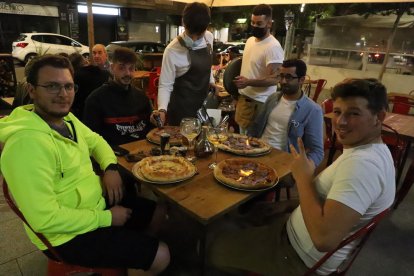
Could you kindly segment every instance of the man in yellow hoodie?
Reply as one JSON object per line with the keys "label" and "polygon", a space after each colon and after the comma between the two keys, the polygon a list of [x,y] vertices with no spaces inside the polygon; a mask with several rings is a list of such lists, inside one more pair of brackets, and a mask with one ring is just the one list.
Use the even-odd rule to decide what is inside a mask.
{"label": "man in yellow hoodie", "polygon": [[[34,105],[28,105],[17,108],[7,117],[0,120],[0,143],[5,143],[0,162],[0,169],[20,210],[34,230],[43,234],[66,262],[90,267],[125,267],[132,276],[142,273],[158,274],[166,268],[169,262],[169,251],[166,244],[151,236],[136,227],[153,229],[160,220],[161,213],[155,202],[140,197],[133,206],[120,206],[123,196],[122,182],[117,169],[117,160],[110,147],[101,136],[93,132],[69,112],[77,87],[73,81],[73,69],[68,59],[60,56],[46,55],[34,63],[27,77],[29,93]],[[52,255],[27,226],[26,230],[33,243],[49,257]],[[102,181],[93,171],[90,156],[94,157],[101,169],[105,171]],[[107,200],[113,207],[107,208],[101,187],[105,188],[108,196]]]}

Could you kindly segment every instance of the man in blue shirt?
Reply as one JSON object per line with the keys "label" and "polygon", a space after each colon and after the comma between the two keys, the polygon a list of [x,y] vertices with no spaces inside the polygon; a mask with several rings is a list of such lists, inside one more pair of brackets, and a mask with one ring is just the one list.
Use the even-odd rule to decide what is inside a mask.
{"label": "man in blue shirt", "polygon": [[297,148],[297,138],[300,137],[303,139],[308,158],[314,162],[315,166],[319,165],[323,158],[323,115],[321,107],[304,94],[301,88],[305,79],[307,69],[306,65],[302,60],[294,59],[285,60],[280,68],[280,73],[278,77],[281,86],[281,90],[269,96],[262,108],[260,109],[254,122],[248,130],[248,135],[261,138],[267,142],[273,147],[285,151],[289,151],[289,145],[292,144]]}

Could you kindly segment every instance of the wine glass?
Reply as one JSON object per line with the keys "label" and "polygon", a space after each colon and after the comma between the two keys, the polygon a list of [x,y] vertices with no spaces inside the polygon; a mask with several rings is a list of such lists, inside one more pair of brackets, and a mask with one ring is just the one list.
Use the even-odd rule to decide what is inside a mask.
{"label": "wine glass", "polygon": [[[194,148],[194,144],[193,142],[196,137],[200,134],[201,130],[201,122],[196,118],[184,118],[181,120],[180,127],[180,133],[188,139],[189,145],[188,149],[190,153]],[[186,158],[191,159],[192,157],[193,156],[189,156]]]}
{"label": "wine glass", "polygon": [[209,141],[214,144],[215,157],[215,161],[213,163],[209,164],[209,168],[212,169],[216,168],[217,163],[217,159],[218,145],[221,143],[225,142],[228,138],[227,130],[228,130],[227,124],[224,125],[219,127],[209,127],[208,130],[208,136],[207,136]]}

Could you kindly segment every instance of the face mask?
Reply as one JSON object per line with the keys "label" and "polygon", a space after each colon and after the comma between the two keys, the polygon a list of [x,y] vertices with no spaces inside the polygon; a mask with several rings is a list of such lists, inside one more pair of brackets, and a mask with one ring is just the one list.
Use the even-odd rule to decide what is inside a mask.
{"label": "face mask", "polygon": [[258,27],[253,27],[253,31],[252,32],[253,36],[259,39],[260,39],[265,36],[267,32],[267,28],[266,27],[262,28]]}
{"label": "face mask", "polygon": [[182,36],[182,37],[185,43],[186,47],[191,48],[197,47],[201,45],[203,37],[202,37],[199,39],[195,41],[192,40],[189,36],[185,35]]}

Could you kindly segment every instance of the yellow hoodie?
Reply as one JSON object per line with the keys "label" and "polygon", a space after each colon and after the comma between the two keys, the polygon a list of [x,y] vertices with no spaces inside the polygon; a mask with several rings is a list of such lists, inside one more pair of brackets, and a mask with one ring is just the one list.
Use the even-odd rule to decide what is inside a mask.
{"label": "yellow hoodie", "polygon": [[[64,137],[49,127],[50,126],[33,111],[33,105],[27,105],[15,109],[9,116],[0,120],[0,143],[5,143],[0,159],[0,169],[20,210],[35,231],[44,234],[54,247],[73,239],[77,235],[91,231],[101,227],[106,227],[111,225],[112,216],[110,211],[105,209],[105,203],[102,193],[100,178],[94,174],[90,157],[93,156],[103,170],[111,163],[117,163],[117,159],[110,147],[103,138],[89,129],[72,114],[67,115],[64,119],[76,141]],[[29,228],[25,226],[31,241],[41,250],[47,249]]]}

